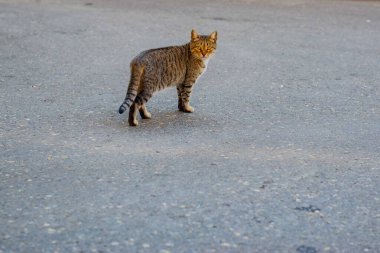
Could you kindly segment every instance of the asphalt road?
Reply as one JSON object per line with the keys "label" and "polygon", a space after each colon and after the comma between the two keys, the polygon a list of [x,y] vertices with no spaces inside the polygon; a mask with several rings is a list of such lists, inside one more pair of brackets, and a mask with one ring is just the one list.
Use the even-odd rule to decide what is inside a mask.
{"label": "asphalt road", "polygon": [[[99,1],[10,1],[0,0],[0,252],[84,252],[287,252],[304,253],[327,252],[380,252],[380,1],[199,1]],[[125,95],[129,76],[129,61],[140,51],[151,48],[187,43],[192,27],[205,34],[218,30],[218,50],[207,71],[195,88],[192,99],[196,111],[192,114],[178,113],[175,88],[154,95],[147,106],[154,117],[150,120],[141,120],[137,128],[128,127],[126,115],[118,115],[117,110]]]}

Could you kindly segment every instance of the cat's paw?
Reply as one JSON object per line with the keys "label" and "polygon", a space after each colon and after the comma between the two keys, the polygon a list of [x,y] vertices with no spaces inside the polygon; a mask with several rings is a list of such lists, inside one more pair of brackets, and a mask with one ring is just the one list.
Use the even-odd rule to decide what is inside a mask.
{"label": "cat's paw", "polygon": [[187,113],[191,113],[195,111],[195,109],[191,106],[185,106],[183,111]]}
{"label": "cat's paw", "polygon": [[152,116],[151,113],[147,112],[149,111],[140,110],[139,112],[141,117],[144,119],[151,119]]}
{"label": "cat's paw", "polygon": [[135,120],[129,120],[129,125],[132,126],[138,126],[138,122],[135,118]]}
{"label": "cat's paw", "polygon": [[151,119],[152,115],[150,114],[152,113],[146,112],[141,116],[143,119]]}

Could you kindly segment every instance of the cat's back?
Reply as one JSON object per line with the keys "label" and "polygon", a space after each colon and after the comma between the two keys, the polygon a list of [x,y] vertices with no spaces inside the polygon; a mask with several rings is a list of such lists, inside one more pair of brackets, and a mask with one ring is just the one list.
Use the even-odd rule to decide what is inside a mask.
{"label": "cat's back", "polygon": [[188,54],[188,49],[186,44],[181,46],[173,46],[151,49],[144,51],[137,55],[132,61],[132,63],[137,63],[145,65],[151,65],[151,64],[164,66],[168,63],[180,64],[185,62],[187,58]]}

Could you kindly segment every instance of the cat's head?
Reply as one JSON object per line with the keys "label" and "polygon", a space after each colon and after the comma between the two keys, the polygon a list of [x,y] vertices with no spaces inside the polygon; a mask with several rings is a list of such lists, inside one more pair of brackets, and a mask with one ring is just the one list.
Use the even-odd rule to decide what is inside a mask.
{"label": "cat's head", "polygon": [[216,30],[209,35],[200,35],[193,29],[191,32],[191,36],[190,49],[193,56],[199,59],[205,60],[206,59],[210,58],[215,52],[216,50],[217,34]]}

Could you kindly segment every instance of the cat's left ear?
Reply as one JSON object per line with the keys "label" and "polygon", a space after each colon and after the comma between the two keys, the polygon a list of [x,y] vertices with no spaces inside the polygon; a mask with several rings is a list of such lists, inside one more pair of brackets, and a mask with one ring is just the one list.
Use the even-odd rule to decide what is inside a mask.
{"label": "cat's left ear", "polygon": [[210,40],[214,41],[215,43],[217,39],[217,31],[215,31],[213,32],[209,35]]}

